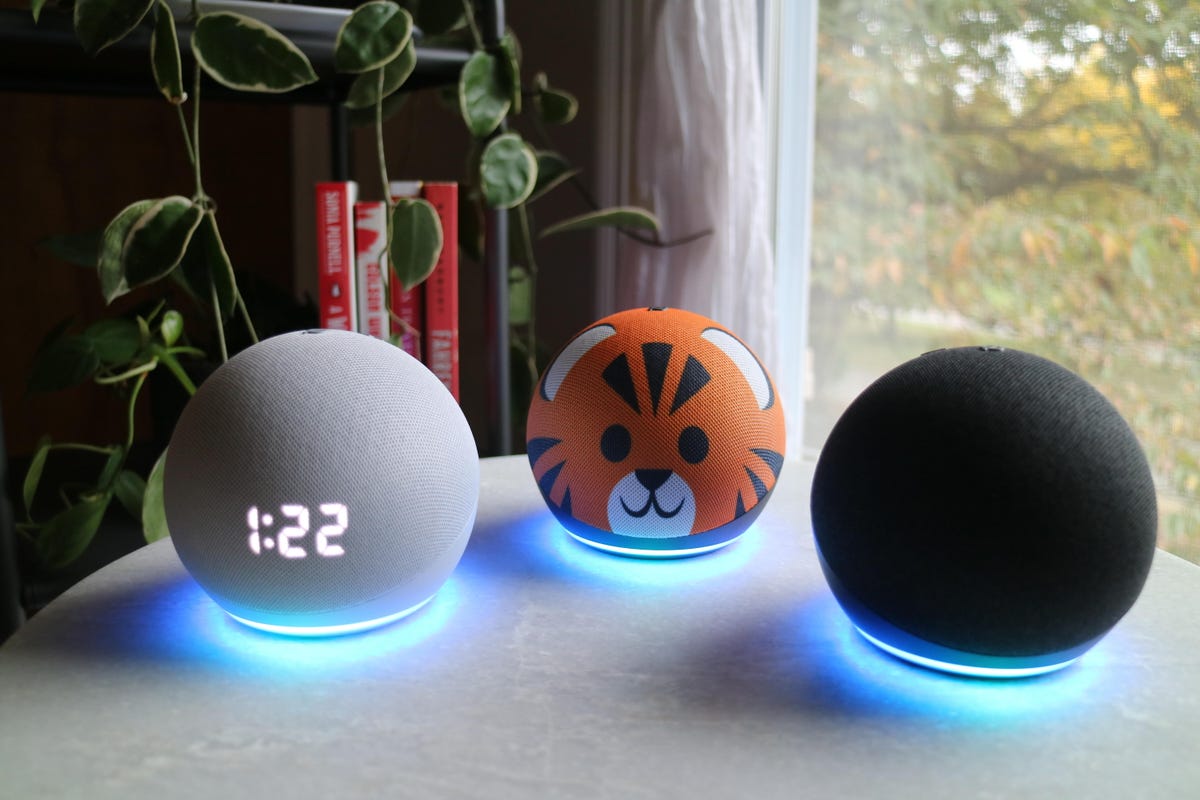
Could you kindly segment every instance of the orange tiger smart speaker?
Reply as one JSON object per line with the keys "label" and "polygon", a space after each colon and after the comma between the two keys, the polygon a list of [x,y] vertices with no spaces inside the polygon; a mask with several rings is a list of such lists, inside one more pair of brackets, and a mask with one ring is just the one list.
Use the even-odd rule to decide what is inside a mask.
{"label": "orange tiger smart speaker", "polygon": [[717,550],[740,536],[763,510],[783,467],[786,431],[781,406],[768,373],[750,349],[728,329],[703,316],[679,309],[648,308],[612,314],[580,332],[561,349],[540,379],[528,414],[527,447],[529,461],[540,490],[551,511],[572,536],[592,546],[625,555],[671,558]]}

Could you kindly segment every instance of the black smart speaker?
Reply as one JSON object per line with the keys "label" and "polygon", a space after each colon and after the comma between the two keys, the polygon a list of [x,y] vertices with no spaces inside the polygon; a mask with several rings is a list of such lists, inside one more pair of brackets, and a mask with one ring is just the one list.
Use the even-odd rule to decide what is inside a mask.
{"label": "black smart speaker", "polygon": [[1078,375],[1042,357],[1000,347],[968,347],[934,351],[896,367],[863,391],[838,421],[820,455],[811,491],[812,522],[822,568],[837,601],[866,638],[891,653],[921,665],[971,675],[1013,677],[1047,672],[1070,664],[1103,637],[1133,605],[1146,580],[1155,549],[1157,514],[1155,489],[1147,461],[1132,431],[1108,400]]}

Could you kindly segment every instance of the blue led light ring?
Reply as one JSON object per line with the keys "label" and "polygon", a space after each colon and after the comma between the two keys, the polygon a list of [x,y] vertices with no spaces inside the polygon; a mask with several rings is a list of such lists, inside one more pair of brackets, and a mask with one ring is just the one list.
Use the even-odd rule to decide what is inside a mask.
{"label": "blue led light ring", "polygon": [[738,537],[703,546],[691,547],[680,546],[675,549],[648,549],[644,547],[626,547],[591,541],[568,530],[568,534],[576,540],[591,547],[619,555],[647,559],[662,559],[685,558],[711,552],[722,548],[736,541]]}
{"label": "blue led light ring", "polygon": [[[871,643],[886,652],[898,658],[925,668],[973,677],[990,678],[1019,678],[1040,675],[1063,669],[1076,661],[1078,656],[1059,662],[1039,666],[1017,667],[996,667],[980,666],[932,658],[895,647],[875,637],[856,625],[856,630]],[[974,654],[968,654],[950,651],[964,657],[974,658]]]}
{"label": "blue led light ring", "polygon": [[[198,578],[196,580],[222,609],[236,619],[259,629],[299,636],[323,636],[368,629],[404,617],[428,601],[439,590],[458,563],[467,543],[467,536],[462,534],[454,546],[442,553],[431,563],[423,565],[421,571],[388,592],[352,605],[305,612],[282,612],[239,603],[217,591]],[[473,513],[464,526],[464,534],[473,528],[475,516]]]}
{"label": "blue led light ring", "polygon": [[412,614],[430,602],[435,595],[431,595],[418,603],[402,611],[389,615],[359,622],[338,625],[312,626],[277,625],[258,622],[242,617],[227,611],[229,616],[241,623],[255,629],[288,636],[307,637],[321,637],[345,635],[373,629],[399,620]]}
{"label": "blue led light ring", "polygon": [[1053,671],[1066,667],[1095,645],[1104,634],[1072,647],[1051,653],[1014,656],[999,656],[963,651],[931,642],[913,635],[899,628],[860,603],[845,587],[825,561],[818,545],[817,556],[828,583],[840,606],[861,634],[878,647],[895,656],[924,667],[978,677],[1007,678],[1025,677]]}

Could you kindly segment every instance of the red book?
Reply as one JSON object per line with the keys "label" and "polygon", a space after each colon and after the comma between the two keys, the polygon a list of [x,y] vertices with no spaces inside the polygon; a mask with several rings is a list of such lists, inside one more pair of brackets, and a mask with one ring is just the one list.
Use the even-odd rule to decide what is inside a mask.
{"label": "red book", "polygon": [[[393,317],[390,328],[393,340],[399,347],[418,359],[423,360],[421,341],[424,327],[424,294],[420,286],[407,291],[389,274],[385,277],[388,282],[391,310]],[[421,192],[421,181],[392,181],[388,187],[393,200],[405,197],[419,197]]]}
{"label": "red book", "polygon": [[456,400],[460,400],[459,371],[458,222],[457,217],[458,185],[451,182],[424,182],[421,195],[437,210],[443,230],[443,247],[435,268],[424,284],[425,306],[425,363],[441,380]]}
{"label": "red book", "polygon": [[360,202],[354,204],[355,222],[354,236],[356,255],[356,268],[355,273],[357,302],[358,332],[381,339],[388,338],[389,327],[384,298],[384,271],[387,266],[386,256],[387,204],[381,201]]}
{"label": "red book", "polygon": [[319,327],[353,331],[357,329],[357,313],[355,296],[353,229],[354,225],[353,206],[357,196],[357,185],[351,181],[321,182],[316,185],[316,217],[318,265]]}

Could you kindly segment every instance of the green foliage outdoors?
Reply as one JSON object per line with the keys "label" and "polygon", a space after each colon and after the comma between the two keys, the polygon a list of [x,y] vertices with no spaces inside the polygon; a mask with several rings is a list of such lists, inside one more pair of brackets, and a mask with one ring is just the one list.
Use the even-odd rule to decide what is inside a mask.
{"label": "green foliage outdoors", "polygon": [[[164,198],[132,199],[108,222],[102,234],[63,235],[44,244],[62,259],[96,270],[99,290],[108,303],[132,292],[163,292],[169,279],[211,317],[218,344],[212,354],[190,344],[182,313],[149,295],[151,310],[94,323],[77,333],[69,320],[47,335],[30,376],[30,391],[52,391],[90,380],[113,388],[127,403],[126,441],[111,445],[42,441],[23,482],[24,518],[17,526],[45,569],[66,566],[89,546],[114,498],[141,522],[148,542],[168,535],[162,505],[163,453],[145,479],[126,467],[134,439],[135,408],[148,375],[163,365],[188,395],[197,391],[188,365],[227,361],[226,325],[241,325],[252,344],[258,338],[220,234],[216,201],[204,191],[200,142],[202,77],[244,93],[285,93],[319,80],[306,54],[277,29],[244,15],[227,11],[202,11],[194,0],[186,22],[195,63],[182,61],[175,16],[163,0],[74,0],[74,29],[83,49],[93,56],[143,26],[153,31],[145,65],[167,103],[163,111],[179,116],[182,147],[193,169],[194,183],[186,192]],[[521,81],[520,47],[510,31],[495,45],[484,43],[471,0],[370,0],[351,11],[333,43],[335,70],[354,77],[344,102],[375,128],[381,195],[389,205],[386,247],[391,278],[411,289],[431,274],[445,242],[437,213],[425,199],[391,199],[383,144],[385,119],[416,64],[416,27],[426,39],[473,51],[457,82],[458,111],[476,141],[462,192],[462,252],[477,255],[483,250],[478,220],[484,207],[512,209],[512,342],[526,385],[536,379],[538,349],[533,314],[537,272],[534,236],[604,225],[657,231],[657,219],[638,208],[602,209],[537,232],[525,206],[578,174],[557,152],[533,147],[518,133],[505,131],[505,121],[520,112],[527,94],[533,123],[545,141],[545,126],[570,123],[578,107],[572,94],[553,87],[544,73],[537,73],[528,89]],[[35,515],[38,498],[52,493],[41,483],[51,453],[66,450],[89,452],[100,465],[94,480],[57,487],[52,513]],[[47,0],[31,0],[35,21],[47,12]]]}
{"label": "green foliage outdoors", "polygon": [[898,327],[918,317],[970,322],[965,331],[943,330],[940,345],[1000,339],[1056,360],[1091,380],[1117,405],[1144,444],[1160,490],[1160,544],[1200,562],[1200,135],[1200,6],[1194,2],[909,2],[822,2],[820,12],[813,271],[815,350],[836,355],[817,364],[819,378],[836,381],[855,311],[867,309]]}

